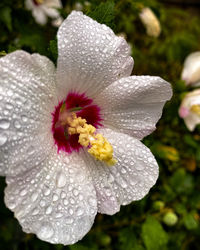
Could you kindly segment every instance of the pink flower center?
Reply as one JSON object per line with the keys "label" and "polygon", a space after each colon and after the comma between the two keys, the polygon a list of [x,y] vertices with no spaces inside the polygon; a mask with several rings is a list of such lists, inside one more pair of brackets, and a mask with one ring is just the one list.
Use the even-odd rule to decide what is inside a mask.
{"label": "pink flower center", "polygon": [[102,126],[101,122],[102,120],[100,113],[100,108],[96,105],[94,104],[92,99],[88,98],[84,93],[80,94],[76,92],[69,92],[65,100],[61,102],[56,106],[54,111],[52,114],[53,118],[52,123],[52,131],[55,143],[56,144],[58,148],[58,152],[61,150],[70,153],[75,150],[75,151],[79,151],[79,149],[83,147],[78,143],[79,135],[77,134],[71,135],[67,135],[66,137],[66,127],[59,124],[59,119],[62,108],[65,103],[65,108],[67,112],[71,112],[69,111],[74,110],[76,109],[80,111],[75,111],[77,117],[82,117],[80,118],[86,119],[87,123],[92,125],[96,128],[98,128]]}

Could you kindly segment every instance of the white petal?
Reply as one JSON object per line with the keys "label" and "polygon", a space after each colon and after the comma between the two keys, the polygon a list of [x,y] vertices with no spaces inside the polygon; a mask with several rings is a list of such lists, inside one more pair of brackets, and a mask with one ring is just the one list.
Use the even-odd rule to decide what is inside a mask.
{"label": "white petal", "polygon": [[45,5],[52,8],[62,8],[62,2],[59,0],[47,0],[44,2],[44,6]]}
{"label": "white petal", "polygon": [[[117,164],[111,167],[93,159],[93,164],[90,165],[93,180],[96,190],[98,202],[98,212],[108,214],[113,214],[119,211],[120,205],[126,205],[133,201],[142,199],[149,191],[149,190],[156,182],[158,175],[158,166],[156,161],[149,149],[138,140],[131,137],[125,134],[115,132],[109,129],[103,129],[99,132],[105,136],[112,145],[114,149],[114,157],[118,160]],[[90,158],[87,163],[92,162],[92,158],[86,153],[86,157]]]}
{"label": "white petal", "polygon": [[40,165],[36,166],[26,173],[18,176],[6,179],[8,184],[8,185],[5,191],[5,200],[6,204],[15,214],[15,216],[19,221],[24,231],[28,233],[34,233],[42,240],[56,244],[60,243],[65,245],[74,243],[82,238],[90,229],[93,223],[97,210],[97,205],[96,194],[91,179],[88,174],[88,170],[83,160],[79,157],[77,153],[67,155],[64,153],[58,155],[56,149],[54,149],[49,157],[43,161]]}
{"label": "white petal", "polygon": [[51,22],[54,27],[58,27],[62,24],[63,20],[63,18],[61,17],[57,17],[59,18],[55,19]]}
{"label": "white petal", "polygon": [[109,27],[100,24],[79,12],[73,11],[61,25],[58,32],[58,70],[57,74],[59,91],[59,97],[64,98],[69,90],[73,90],[87,93],[91,97],[92,97],[114,81],[124,76],[130,75],[133,65],[133,59],[129,56],[130,52],[130,48],[126,42],[122,37],[117,37]]}
{"label": "white petal", "polygon": [[187,85],[191,84],[195,84],[196,82],[200,80],[200,51],[199,51],[192,53],[185,59],[183,71],[182,70],[181,76],[182,80],[185,80]]}
{"label": "white petal", "polygon": [[130,76],[132,77],[123,78],[115,82],[107,87],[94,101],[101,107],[101,111],[105,126],[112,127],[117,129],[122,132],[132,135],[136,138],[141,139],[149,134],[156,129],[155,125],[160,118],[162,114],[163,105],[164,105],[166,101],[170,99],[172,95],[172,91],[169,83],[158,77],[142,76]]}
{"label": "white petal", "polygon": [[59,13],[55,8],[46,6],[47,5],[45,5],[41,6],[41,7],[46,15],[52,18],[58,18],[59,17]]}
{"label": "white petal", "polygon": [[190,131],[194,131],[195,127],[199,124],[200,124],[200,116],[192,112],[190,112],[189,115],[187,115],[184,119],[185,124]]}
{"label": "white petal", "polygon": [[26,0],[25,3],[25,5],[26,9],[31,10],[36,6],[34,5],[32,0]]}
{"label": "white petal", "polygon": [[34,17],[37,23],[42,24],[40,25],[45,25],[47,22],[47,16],[43,9],[39,6],[40,7],[35,7],[32,12],[32,14]]}
{"label": "white petal", "polygon": [[22,51],[16,51],[0,59],[0,174],[3,175],[7,174],[11,175],[15,175],[33,167],[34,164],[43,160],[54,143],[53,138],[51,134],[52,112],[57,101],[55,98],[55,68],[52,62],[46,57],[35,54],[31,55]]}

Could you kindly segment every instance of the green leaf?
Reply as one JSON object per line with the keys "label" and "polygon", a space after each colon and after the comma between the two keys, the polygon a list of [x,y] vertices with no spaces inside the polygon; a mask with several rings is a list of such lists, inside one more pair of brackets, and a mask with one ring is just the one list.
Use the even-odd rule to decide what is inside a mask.
{"label": "green leaf", "polygon": [[108,26],[112,28],[114,27],[115,10],[114,8],[115,6],[114,1],[110,0],[104,3],[103,2],[97,7],[92,11],[88,12],[87,15],[89,16],[93,19],[102,24],[106,24]]}
{"label": "green leaf", "polygon": [[48,49],[51,55],[50,56],[55,63],[56,63],[58,55],[57,40],[51,40],[49,45],[49,49]]}
{"label": "green leaf", "polygon": [[188,230],[192,230],[197,228],[198,226],[198,224],[193,215],[194,214],[187,214],[184,218],[184,219],[183,221],[185,226]]}
{"label": "green leaf", "polygon": [[11,8],[10,8],[6,6],[6,7],[0,9],[0,20],[5,24],[9,31],[13,30],[12,29],[12,21]]}
{"label": "green leaf", "polygon": [[168,241],[168,236],[166,232],[164,230],[162,226],[159,222],[158,220],[151,216],[148,216],[146,220],[142,226],[142,238],[147,249],[148,250],[157,250],[164,249]]}
{"label": "green leaf", "polygon": [[193,176],[189,174],[184,170],[186,169],[181,168],[177,170],[170,179],[169,182],[171,187],[177,194],[184,193],[184,194],[189,193],[193,190],[194,186]]}
{"label": "green leaf", "polygon": [[120,245],[120,249],[121,249],[125,250],[123,249],[136,250],[142,250],[144,249],[142,245],[140,245],[137,241],[137,239],[132,229],[128,228],[126,228],[121,230],[119,236],[119,240],[121,244]]}

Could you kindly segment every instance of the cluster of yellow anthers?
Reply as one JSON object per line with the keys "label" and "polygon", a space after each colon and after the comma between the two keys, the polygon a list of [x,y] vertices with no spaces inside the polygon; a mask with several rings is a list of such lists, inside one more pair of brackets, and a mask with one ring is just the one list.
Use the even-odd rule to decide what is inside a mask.
{"label": "cluster of yellow anthers", "polygon": [[191,108],[190,109],[190,110],[198,115],[200,115],[200,105],[196,104],[194,106],[193,104]]}
{"label": "cluster of yellow anthers", "polygon": [[37,4],[42,4],[44,1],[45,0],[35,0]]}
{"label": "cluster of yellow anthers", "polygon": [[103,161],[108,165],[110,166],[114,165],[117,161],[113,158],[113,148],[106,138],[105,138],[100,134],[96,134],[96,129],[93,125],[87,124],[86,120],[81,118],[82,117],[77,117],[75,113],[71,113],[71,115],[67,117],[66,121],[69,127],[68,128],[68,132],[70,135],[75,134],[79,134],[79,141],[78,141],[82,146],[86,147],[91,146],[88,150],[88,152],[98,160]]}

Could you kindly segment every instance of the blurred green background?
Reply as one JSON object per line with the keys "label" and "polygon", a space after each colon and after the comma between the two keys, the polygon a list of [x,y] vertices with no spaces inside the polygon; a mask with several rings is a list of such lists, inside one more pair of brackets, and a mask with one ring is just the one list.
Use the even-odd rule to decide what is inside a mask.
{"label": "blurred green background", "polygon": [[[157,129],[154,133],[142,140],[151,150],[156,157],[160,167],[160,175],[156,185],[151,190],[149,194],[142,200],[121,208],[120,212],[113,216],[97,215],[95,222],[91,230],[82,241],[71,246],[53,245],[41,241],[31,234],[24,234],[12,212],[5,207],[3,198],[5,185],[5,179],[0,177],[0,249],[38,249],[93,250],[100,249],[151,250],[168,249],[173,250],[200,249],[200,161],[200,126],[192,133],[187,130],[182,119],[178,115],[178,109],[181,101],[186,92],[190,90],[180,79],[180,75],[185,57],[191,52],[200,51],[200,1],[196,0],[168,0],[164,1],[146,0],[122,0],[113,2],[99,1],[79,1],[78,6],[76,1],[63,1],[63,8],[60,12],[64,18],[74,9],[81,7],[83,12],[108,25],[118,34],[123,33],[131,47],[135,63],[133,74],[140,75],[158,75],[170,82],[173,87],[174,95],[172,99],[165,107],[162,118],[157,125]],[[0,56],[18,49],[23,49],[29,52],[38,52],[47,56],[55,62],[57,57],[56,44],[55,38],[57,29],[51,26],[50,20],[46,26],[37,25],[30,12],[26,10],[22,0],[0,0]],[[162,30],[161,34],[158,38],[148,37],[138,15],[143,7],[150,7],[154,12],[160,21]],[[102,15],[102,10],[106,11],[106,16]]]}

